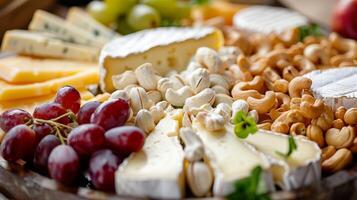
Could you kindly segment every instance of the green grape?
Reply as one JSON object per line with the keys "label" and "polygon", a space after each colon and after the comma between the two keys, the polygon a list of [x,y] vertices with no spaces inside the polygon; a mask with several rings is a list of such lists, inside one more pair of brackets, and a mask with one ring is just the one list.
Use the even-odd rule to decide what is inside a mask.
{"label": "green grape", "polygon": [[117,17],[117,15],[109,10],[107,8],[105,3],[101,1],[91,1],[87,6],[87,10],[90,15],[95,19],[101,23],[107,25],[115,21]]}
{"label": "green grape", "polygon": [[117,15],[117,16],[122,15],[128,12],[137,2],[137,0],[105,0],[106,5],[108,9],[109,10]]}
{"label": "green grape", "polygon": [[160,24],[161,18],[159,12],[153,8],[147,5],[141,4],[139,4],[135,6],[129,12],[127,16],[127,22],[131,28],[132,27],[135,31],[137,31],[150,28],[158,27]]}
{"label": "green grape", "polygon": [[175,15],[176,9],[176,4],[177,4],[176,0],[142,0],[142,3],[146,4],[154,8],[159,11],[162,16],[166,18],[172,18],[173,15]]}
{"label": "green grape", "polygon": [[125,35],[129,34],[135,31],[128,25],[128,24],[125,18],[123,17],[119,19],[116,24],[116,29],[120,34]]}
{"label": "green grape", "polygon": [[186,18],[190,17],[191,11],[191,5],[186,2],[177,2],[176,7],[176,8],[175,12],[171,13],[174,15],[172,17],[176,19],[179,19]]}

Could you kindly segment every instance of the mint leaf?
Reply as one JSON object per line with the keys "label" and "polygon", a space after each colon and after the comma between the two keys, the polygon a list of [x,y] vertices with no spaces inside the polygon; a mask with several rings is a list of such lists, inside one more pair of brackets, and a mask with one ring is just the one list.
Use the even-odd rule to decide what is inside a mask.
{"label": "mint leaf", "polygon": [[257,165],[252,171],[249,177],[244,178],[235,182],[234,187],[235,191],[230,194],[227,197],[228,200],[238,200],[242,199],[247,200],[268,200],[270,199],[268,195],[267,196],[266,191],[259,191],[259,187],[262,183],[261,180],[261,176],[263,171],[261,167]]}
{"label": "mint leaf", "polygon": [[299,40],[301,41],[305,40],[303,39],[309,36],[322,36],[322,31],[320,27],[316,24],[310,24],[308,25],[300,26],[299,29]]}
{"label": "mint leaf", "polygon": [[276,154],[278,154],[280,156],[284,157],[285,159],[289,158],[292,153],[297,150],[297,145],[293,136],[289,136],[288,139],[288,151],[286,153],[278,152],[277,150]]}
{"label": "mint leaf", "polygon": [[250,135],[248,134],[253,134],[258,131],[258,129],[254,120],[252,117],[247,117],[245,113],[242,111],[238,111],[232,120],[232,122],[235,126],[234,127],[234,132],[238,138],[246,138]]}

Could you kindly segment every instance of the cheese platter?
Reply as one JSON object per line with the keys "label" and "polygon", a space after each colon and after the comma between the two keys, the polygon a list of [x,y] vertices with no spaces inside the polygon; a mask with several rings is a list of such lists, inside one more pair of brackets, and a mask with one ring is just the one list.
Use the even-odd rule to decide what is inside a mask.
{"label": "cheese platter", "polygon": [[[1,48],[4,53],[0,60],[0,114],[0,179],[0,192],[13,199],[122,199],[308,199],[354,198],[357,176],[355,155],[357,151],[357,114],[354,79],[357,63],[357,42],[334,33],[327,33],[303,17],[304,23],[282,29],[284,22],[277,20],[263,30],[254,29],[261,23],[253,20],[248,28],[241,25],[247,22],[246,16],[264,9],[267,22],[277,17],[269,14],[281,8],[259,6],[235,5],[238,11],[229,24],[214,17],[210,19],[180,17],[180,24],[175,27],[157,27],[157,18],[150,18],[153,10],[166,20],[171,16],[151,1],[130,5],[129,11],[116,10],[116,14],[128,23],[133,33],[125,34],[100,18],[93,14],[93,4],[105,6],[108,2],[93,2],[88,5],[88,13],[80,8],[70,8],[65,19],[42,10],[36,11],[28,30],[10,30],[6,32]],[[210,5],[192,4],[187,10],[201,12]],[[216,9],[226,9],[229,4],[219,2]],[[143,16],[155,23],[139,21]],[[184,2],[180,2],[175,9],[183,9]],[[285,10],[286,19],[292,13]]]}

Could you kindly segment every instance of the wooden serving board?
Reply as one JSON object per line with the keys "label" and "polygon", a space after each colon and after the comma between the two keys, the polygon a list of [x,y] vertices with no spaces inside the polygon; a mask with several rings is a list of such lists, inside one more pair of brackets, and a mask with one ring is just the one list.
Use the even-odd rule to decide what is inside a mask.
{"label": "wooden serving board", "polygon": [[[0,157],[0,193],[6,198],[13,199],[34,200],[32,199],[40,200],[44,199],[59,200],[73,200],[92,199],[115,200],[138,199],[136,198],[120,197],[113,194],[104,193],[86,188],[71,188],[62,186],[50,179],[32,171],[26,170],[25,167],[20,164],[8,164],[5,160]],[[325,178],[319,184],[317,183],[312,186],[289,192],[277,192],[270,194],[272,200],[308,199],[318,200],[335,199],[347,200],[357,199],[357,166],[356,163],[350,169],[341,171]],[[205,198],[205,200],[212,199],[220,199],[218,198]]]}
{"label": "wooden serving board", "polygon": [[26,28],[27,25],[30,21],[35,10],[40,9],[47,9],[51,7],[57,1],[53,0],[14,0],[8,1],[4,0],[0,0],[2,3],[0,9],[0,20],[1,24],[0,29],[0,37],[1,39],[6,30],[15,29]]}

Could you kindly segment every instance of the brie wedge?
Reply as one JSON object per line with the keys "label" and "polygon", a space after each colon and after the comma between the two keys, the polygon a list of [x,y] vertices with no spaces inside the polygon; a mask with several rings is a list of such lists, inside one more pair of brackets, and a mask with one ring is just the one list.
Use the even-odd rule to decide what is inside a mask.
{"label": "brie wedge", "polygon": [[285,190],[296,189],[310,184],[315,181],[319,181],[321,177],[321,167],[320,163],[321,151],[317,144],[302,137],[294,137],[297,147],[297,148],[287,159],[277,153],[277,152],[286,153],[288,150],[288,136],[283,134],[260,130],[256,134],[251,134],[244,140],[255,147],[259,151],[267,155],[273,166],[272,170],[275,182]]}
{"label": "brie wedge", "polygon": [[161,120],[153,131],[149,135],[146,139],[144,147],[140,152],[134,153],[122,163],[116,173],[115,181],[116,183],[116,190],[119,195],[147,198],[164,199],[179,199],[184,197],[185,184],[184,173],[184,152],[179,140],[178,136],[168,136],[167,133],[172,133],[173,130],[179,131],[177,129],[167,125],[179,122],[168,116]]}
{"label": "brie wedge", "polygon": [[354,82],[357,78],[357,67],[343,67],[341,68],[337,68],[325,70],[324,71],[320,70],[312,71],[304,76],[312,79],[312,87],[311,87],[315,97],[323,99],[328,105],[335,109],[341,106],[348,108],[357,107],[357,84]]}
{"label": "brie wedge", "polygon": [[238,180],[248,177],[253,169],[257,166],[261,166],[264,170],[262,180],[269,191],[275,190],[272,178],[269,172],[270,166],[268,159],[261,153],[257,151],[250,145],[236,136],[233,132],[233,125],[227,125],[225,130],[217,132],[211,132],[202,127],[200,123],[195,120],[192,125],[197,134],[203,141],[205,150],[211,166],[214,172],[215,180],[214,179],[213,192],[214,196],[222,197],[231,193],[234,189],[234,183]]}
{"label": "brie wedge", "polygon": [[172,70],[181,71],[185,69],[191,58],[199,47],[209,47],[216,50],[220,48],[223,44],[223,40],[222,33],[218,30],[209,27],[203,28],[172,28],[161,28],[146,30],[142,31],[118,38],[109,43],[102,49],[100,57],[100,84],[103,91],[112,92],[114,88],[112,81],[112,77],[127,70],[132,70],[141,65],[148,62],[153,64],[153,66],[160,75],[164,75]]}

